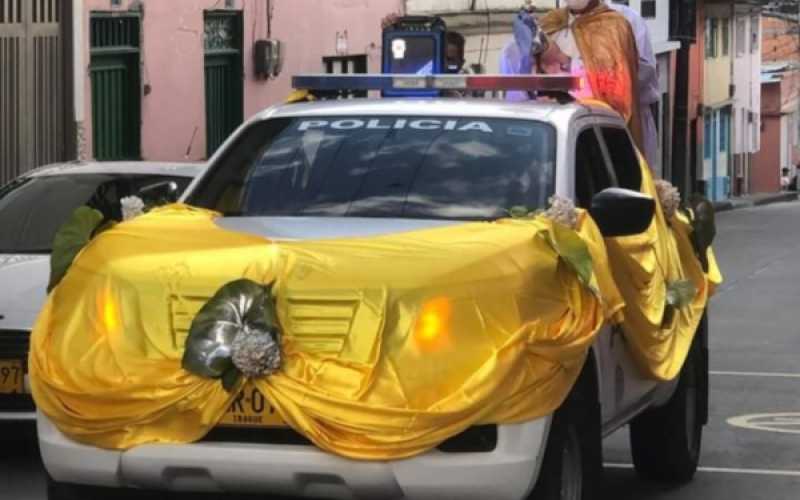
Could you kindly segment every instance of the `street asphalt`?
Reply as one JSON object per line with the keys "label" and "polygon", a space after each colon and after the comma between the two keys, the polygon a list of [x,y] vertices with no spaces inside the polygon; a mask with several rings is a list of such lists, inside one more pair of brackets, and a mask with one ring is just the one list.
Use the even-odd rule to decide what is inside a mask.
{"label": "street asphalt", "polygon": [[[715,249],[726,280],[711,305],[711,406],[710,423],[705,429],[700,469],[694,481],[678,488],[639,480],[632,469],[626,429],[620,430],[605,441],[605,493],[601,498],[612,500],[762,500],[800,500],[800,315],[794,308],[800,309],[800,201],[741,209],[719,214]],[[35,441],[35,431],[32,426],[0,424],[0,500],[45,500],[44,474]]]}

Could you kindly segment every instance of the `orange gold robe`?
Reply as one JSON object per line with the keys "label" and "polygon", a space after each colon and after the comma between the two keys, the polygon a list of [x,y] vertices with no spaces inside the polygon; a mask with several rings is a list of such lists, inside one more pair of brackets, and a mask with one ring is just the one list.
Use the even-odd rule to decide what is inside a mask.
{"label": "orange gold robe", "polygon": [[[585,66],[588,80],[595,98],[605,102],[622,115],[639,149],[644,152],[643,137],[639,112],[638,79],[638,54],[635,38],[629,23],[623,16],[602,4],[593,10],[576,18],[572,25],[573,34]],[[550,11],[540,19],[541,28],[550,36],[569,27],[569,11],[565,8]]]}

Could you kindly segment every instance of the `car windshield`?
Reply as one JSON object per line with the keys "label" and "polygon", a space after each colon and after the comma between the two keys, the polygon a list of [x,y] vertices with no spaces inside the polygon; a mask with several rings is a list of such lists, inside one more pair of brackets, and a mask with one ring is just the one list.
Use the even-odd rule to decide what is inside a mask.
{"label": "car windshield", "polygon": [[503,217],[512,206],[524,206],[532,209],[544,207],[554,189],[555,155],[555,129],[546,123],[527,120],[502,119],[382,116],[356,117],[274,118],[251,126],[221,158],[189,199],[190,203],[219,211],[230,216],[277,216],[296,215],[486,220]]}
{"label": "car windshield", "polygon": [[123,197],[137,194],[141,188],[165,181],[175,181],[181,191],[187,187],[192,178],[173,176],[129,174],[104,174],[69,174],[21,178],[0,189],[0,253],[50,253],[55,233],[77,207],[87,204],[116,219],[121,217],[119,200]]}

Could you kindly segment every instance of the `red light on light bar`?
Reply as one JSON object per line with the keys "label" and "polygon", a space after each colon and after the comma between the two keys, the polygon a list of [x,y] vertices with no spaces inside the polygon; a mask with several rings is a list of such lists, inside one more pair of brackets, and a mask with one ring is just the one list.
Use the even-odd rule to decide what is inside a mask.
{"label": "red light on light bar", "polygon": [[495,91],[547,91],[566,92],[579,90],[581,86],[580,77],[569,75],[447,75],[403,75],[399,74],[387,75],[380,74],[336,75],[298,75],[292,78],[294,89],[328,91],[377,90],[385,91],[398,89],[423,90],[472,90]]}
{"label": "red light on light bar", "polygon": [[543,75],[517,76],[495,75],[471,75],[466,77],[466,85],[468,90],[500,90],[505,91],[518,90],[541,91],[571,91],[580,89],[580,78],[572,75]]}

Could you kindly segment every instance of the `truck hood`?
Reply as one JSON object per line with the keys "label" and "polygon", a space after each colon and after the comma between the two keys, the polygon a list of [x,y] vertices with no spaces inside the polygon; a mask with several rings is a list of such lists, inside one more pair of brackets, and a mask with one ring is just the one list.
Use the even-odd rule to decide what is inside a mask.
{"label": "truck hood", "polygon": [[0,329],[19,330],[30,330],[47,296],[46,290],[49,277],[49,255],[13,254],[0,254],[0,302]]}
{"label": "truck hood", "polygon": [[[192,321],[204,304],[225,284],[244,278],[267,285],[271,282],[288,349],[321,355],[357,364],[374,365],[381,338],[394,332],[405,335],[418,312],[429,302],[445,296],[450,311],[480,324],[482,303],[508,296],[505,314],[523,321],[560,315],[562,310],[545,301],[516,300],[559,287],[558,256],[543,239],[534,237],[543,228],[531,223],[497,223],[386,219],[263,217],[220,217],[215,213],[188,207],[171,208],[144,215],[100,234],[85,248],[52,294],[60,309],[88,311],[87,321],[101,324],[111,315],[127,326],[146,321],[152,325],[143,329],[140,348],[144,351],[165,343],[161,336],[167,336],[174,355],[180,356]],[[98,304],[113,304],[114,314],[110,313]],[[402,311],[403,321],[389,319]]]}

